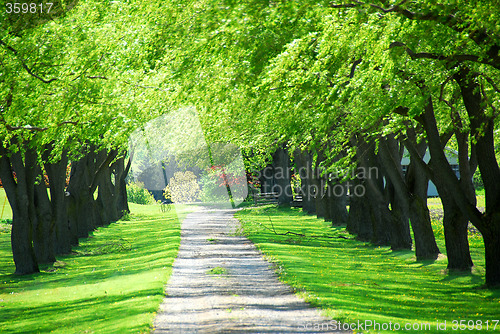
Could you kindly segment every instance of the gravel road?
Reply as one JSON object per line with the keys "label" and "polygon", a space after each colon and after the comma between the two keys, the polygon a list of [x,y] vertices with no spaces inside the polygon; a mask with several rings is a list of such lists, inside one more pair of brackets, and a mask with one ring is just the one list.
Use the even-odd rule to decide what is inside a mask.
{"label": "gravel road", "polygon": [[182,225],[180,250],[174,265],[172,275],[166,287],[167,295],[160,307],[154,326],[154,333],[330,333],[332,326],[331,320],[321,316],[318,311],[293,294],[288,286],[279,281],[270,263],[265,261],[252,243],[247,238],[235,234],[241,224],[233,217],[235,210],[203,208],[187,216]]}

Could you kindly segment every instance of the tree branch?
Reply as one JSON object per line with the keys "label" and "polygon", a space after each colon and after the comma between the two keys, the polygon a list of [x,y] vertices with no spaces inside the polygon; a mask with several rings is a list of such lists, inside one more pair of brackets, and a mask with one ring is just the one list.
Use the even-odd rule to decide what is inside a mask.
{"label": "tree branch", "polygon": [[437,15],[433,13],[421,14],[415,13],[401,7],[403,5],[408,1],[404,0],[402,2],[387,9],[375,4],[367,3],[359,1],[352,1],[355,3],[339,4],[330,4],[330,7],[335,8],[353,8],[363,6],[368,6],[384,13],[385,14],[393,12],[400,14],[409,19],[416,20],[422,20],[437,21],[446,23],[456,25],[456,17],[452,15],[445,16]]}
{"label": "tree branch", "polygon": [[334,4],[330,3],[330,7],[335,8],[353,8],[365,6],[366,8],[368,6],[377,10],[385,14],[392,12],[403,16],[411,20],[429,21],[433,21],[448,27],[453,30],[460,33],[469,30],[468,35],[471,40],[475,42],[478,46],[482,46],[486,48],[485,53],[491,61],[483,63],[493,66],[498,69],[500,69],[500,46],[493,35],[487,33],[487,30],[483,28],[472,30],[470,30],[471,24],[468,20],[461,20],[455,14],[443,15],[434,12],[422,13],[417,13],[401,7],[408,1],[404,0],[388,9],[386,9],[380,6],[359,1],[353,1],[352,3],[340,4]]}
{"label": "tree branch", "polygon": [[87,78],[92,79],[99,79],[108,80],[108,78],[104,76],[87,76]]}
{"label": "tree branch", "polygon": [[113,149],[108,155],[106,159],[99,166],[93,176],[92,181],[89,187],[90,193],[92,194],[96,191],[98,184],[97,180],[98,181],[100,177],[103,173],[105,169],[109,167],[111,163],[116,157],[118,152],[116,152],[118,151]]}
{"label": "tree branch", "polygon": [[356,4],[351,3],[349,4],[330,4],[330,7],[333,8],[354,8],[359,6],[365,4],[359,1],[356,1]]}
{"label": "tree branch", "polygon": [[411,49],[404,43],[395,41],[390,44],[389,49],[397,47],[403,47],[411,59],[432,59],[437,60],[446,61],[450,63],[456,62],[461,63],[465,61],[470,61],[489,65],[500,69],[500,64],[496,64],[495,62],[487,60],[478,56],[467,54],[460,54],[448,56],[440,55],[432,53],[426,52],[415,52]]}
{"label": "tree branch", "polygon": [[358,58],[360,59],[355,60],[352,65],[349,77],[351,80],[354,76],[355,72],[357,65],[358,65],[362,62],[362,58]]}
{"label": "tree branch", "polygon": [[[4,113],[12,104],[13,95],[12,94],[12,86],[4,105],[0,107],[0,124],[3,124],[8,131],[25,130],[35,132],[41,132],[45,131],[49,129],[49,127],[37,127],[29,125],[21,126],[13,126],[8,123],[7,122],[4,117]],[[64,121],[57,124],[56,126],[62,126],[68,124],[77,125],[80,121]]]}
{"label": "tree branch", "polygon": [[5,43],[1,38],[0,40],[0,45],[2,45],[12,52],[13,52],[16,57],[20,60],[21,64],[28,74],[43,82],[44,83],[49,84],[54,81],[58,80],[57,78],[47,79],[49,80],[44,79],[41,77],[37,75],[27,66],[22,58],[18,55],[18,51]]}

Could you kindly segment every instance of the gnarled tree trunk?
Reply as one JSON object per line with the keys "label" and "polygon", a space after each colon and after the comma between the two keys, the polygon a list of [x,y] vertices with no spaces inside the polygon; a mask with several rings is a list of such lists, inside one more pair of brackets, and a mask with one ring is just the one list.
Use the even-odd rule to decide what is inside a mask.
{"label": "gnarled tree trunk", "polygon": [[[98,224],[107,225],[118,220],[120,217],[117,208],[117,196],[115,192],[115,186],[112,182],[112,168],[108,165],[103,165],[100,175],[97,182],[98,186],[98,195],[96,203],[100,215]],[[99,166],[104,163],[109,154],[104,150],[98,153],[97,165]],[[114,152],[110,152],[110,154],[117,154]]]}
{"label": "gnarled tree trunk", "polygon": [[[71,233],[75,235],[77,239],[88,237],[88,233],[94,228],[93,218],[94,220],[93,203],[94,200],[90,193],[90,184],[88,168],[89,155],[86,155],[78,161],[72,161],[70,180],[67,190],[69,194],[68,199],[68,219]],[[73,242],[76,240],[73,237]]]}
{"label": "gnarled tree trunk", "polygon": [[[365,241],[371,241],[373,238],[373,226],[371,213],[370,200],[366,194],[360,194],[358,197],[353,191],[350,195],[350,204],[347,225],[347,231],[352,234],[356,235],[358,240]],[[353,188],[357,186],[364,186],[362,179],[353,179]]]}
{"label": "gnarled tree trunk", "polygon": [[131,212],[130,211],[128,204],[126,188],[126,178],[130,170],[131,166],[132,157],[130,156],[126,166],[124,165],[125,155],[117,160],[114,164],[114,168],[115,184],[114,182],[115,189],[115,193],[117,197],[117,210],[120,216],[120,218],[127,213]]}
{"label": "gnarled tree trunk", "polygon": [[[28,274],[40,271],[33,247],[33,229],[36,218],[36,214],[34,208],[34,192],[36,157],[36,152],[26,144],[24,147],[24,154],[20,151],[8,154],[7,149],[0,144],[0,176],[10,204],[13,214],[11,237],[11,243],[14,262],[16,267],[15,274]],[[12,172],[16,172],[16,181],[12,173]]]}
{"label": "gnarled tree trunk", "polygon": [[[433,260],[437,258],[440,252],[435,240],[427,204],[428,178],[413,156],[410,160],[406,176],[403,173],[401,162],[401,157],[402,147],[397,140],[393,136],[389,135],[381,139],[380,146],[380,159],[384,167],[385,174],[394,188],[394,200],[393,209],[401,215],[406,222],[409,217],[415,240],[415,251],[417,260]],[[424,156],[426,149],[426,143],[416,144],[416,138],[414,144],[420,156]]]}
{"label": "gnarled tree trunk", "polygon": [[67,152],[63,152],[60,160],[56,162],[49,162],[49,157],[47,152],[44,156],[44,160],[47,162],[44,165],[49,180],[51,208],[52,216],[54,220],[55,238],[55,250],[56,254],[68,254],[71,250],[71,244],[78,244],[78,241],[76,233],[71,233],[69,226],[67,210],[67,202],[65,190],[66,186],[66,172],[68,164]]}
{"label": "gnarled tree trunk", "polygon": [[[53,218],[51,205],[47,188],[43,180],[36,184],[35,185],[35,197],[34,206],[36,214],[36,220],[34,225],[33,244],[36,258],[39,264],[51,264],[56,261],[55,254],[55,222]],[[40,176],[43,176],[41,169],[37,167]]]}

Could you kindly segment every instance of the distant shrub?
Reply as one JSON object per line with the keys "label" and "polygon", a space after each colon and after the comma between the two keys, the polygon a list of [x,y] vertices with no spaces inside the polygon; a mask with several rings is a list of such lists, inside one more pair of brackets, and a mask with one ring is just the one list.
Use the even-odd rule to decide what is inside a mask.
{"label": "distant shrub", "polygon": [[129,202],[139,204],[152,204],[156,203],[156,202],[153,196],[148,190],[144,188],[144,184],[140,182],[132,182],[134,183],[129,183],[127,186],[127,197]]}
{"label": "distant shrub", "polygon": [[0,219],[0,224],[7,224],[11,225],[12,223],[12,219]]}
{"label": "distant shrub", "polygon": [[[212,166],[205,171],[200,180],[202,186],[201,195],[201,200],[205,202],[218,201],[226,201],[229,195],[227,187],[231,189],[240,189],[243,187],[247,187],[247,180],[245,175],[239,175],[238,167],[230,166]],[[235,196],[232,192],[230,196]]]}
{"label": "distant shrub", "polygon": [[223,201],[227,200],[228,195],[227,188],[220,182],[219,178],[212,173],[208,172],[203,174],[200,180],[200,183],[202,186],[200,197],[203,202],[212,202]]}
{"label": "distant shrub", "polygon": [[473,177],[474,188],[475,186],[476,190],[479,190],[484,189],[484,186],[480,171],[481,170],[477,169],[474,174]]}
{"label": "distant shrub", "polygon": [[190,171],[184,172],[176,172],[170,180],[169,185],[166,186],[164,190],[164,197],[166,200],[170,200],[175,203],[183,203],[194,202],[200,198],[200,188],[197,179],[196,175]]}

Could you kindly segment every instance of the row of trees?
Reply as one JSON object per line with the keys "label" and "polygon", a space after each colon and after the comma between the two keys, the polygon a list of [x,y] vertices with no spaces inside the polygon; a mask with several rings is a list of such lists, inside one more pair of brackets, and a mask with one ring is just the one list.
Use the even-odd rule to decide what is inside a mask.
{"label": "row of trees", "polygon": [[[13,213],[11,239],[13,255],[17,274],[27,274],[39,271],[39,264],[53,264],[56,255],[69,253],[78,240],[97,227],[118,220],[128,209],[126,196],[125,179],[130,168],[130,158],[127,162],[128,136],[134,129],[161,112],[160,106],[166,98],[157,97],[158,83],[163,80],[155,70],[155,55],[157,44],[165,42],[155,35],[162,31],[154,28],[161,22],[156,15],[156,3],[127,3],[92,1],[57,1],[50,7],[43,1],[36,6],[36,13],[10,13],[2,7],[0,38],[0,176]],[[69,165],[72,169],[66,185],[66,172]],[[48,179],[49,189],[44,182],[44,177]]]}
{"label": "row of trees", "polygon": [[[352,168],[366,170],[376,166],[381,172],[378,178],[357,179],[367,190],[364,198],[353,198],[349,210],[349,229],[360,237],[378,244],[390,244],[393,249],[411,249],[410,226],[414,231],[416,255],[419,259],[436,258],[439,252],[432,231],[426,201],[428,179],[435,183],[443,203],[446,244],[450,270],[470,270],[472,263],[468,249],[467,226],[469,221],[482,233],[485,242],[486,284],[492,286],[500,285],[500,169],[498,165],[498,121],[500,65],[499,13],[492,1],[477,1],[472,4],[464,1],[402,1],[363,1],[293,2],[248,1],[241,3],[211,1],[182,3],[173,9],[170,33],[174,38],[169,45],[173,68],[183,89],[177,96],[182,101],[198,106],[209,140],[235,142],[246,150],[248,168],[261,169],[277,149],[285,147],[292,153],[296,165],[331,172]],[[484,211],[477,206],[472,177],[478,167],[485,187],[486,205]],[[445,155],[447,145],[458,151],[460,178],[456,176]],[[411,162],[406,175],[400,165],[404,148],[410,153]],[[322,180],[324,189],[342,180]],[[317,203],[314,209],[322,215],[327,215],[324,206]],[[341,220],[348,219],[342,209],[333,214]],[[430,151],[431,159],[427,164],[423,158],[426,150]],[[312,179],[303,182],[322,182]]]}
{"label": "row of trees", "polygon": [[[117,157],[118,150],[105,150],[97,151],[90,145],[82,149],[84,156],[71,162],[70,182],[66,187],[66,172],[69,162],[67,152],[63,152],[61,158],[52,162],[48,156],[51,147],[47,147],[41,152],[34,147],[32,142],[23,143],[17,152],[9,152],[7,147],[1,146],[0,176],[13,213],[11,240],[13,256],[17,274],[27,274],[39,271],[39,264],[50,264],[56,261],[56,255],[68,254],[73,246],[78,245],[78,239],[88,237],[88,233],[97,227],[106,225],[121,218],[123,214],[129,211],[126,197],[125,178],[129,168],[129,164],[125,167],[124,156]],[[49,189],[43,180],[44,176],[48,179]],[[13,146],[13,139],[8,143]]]}

